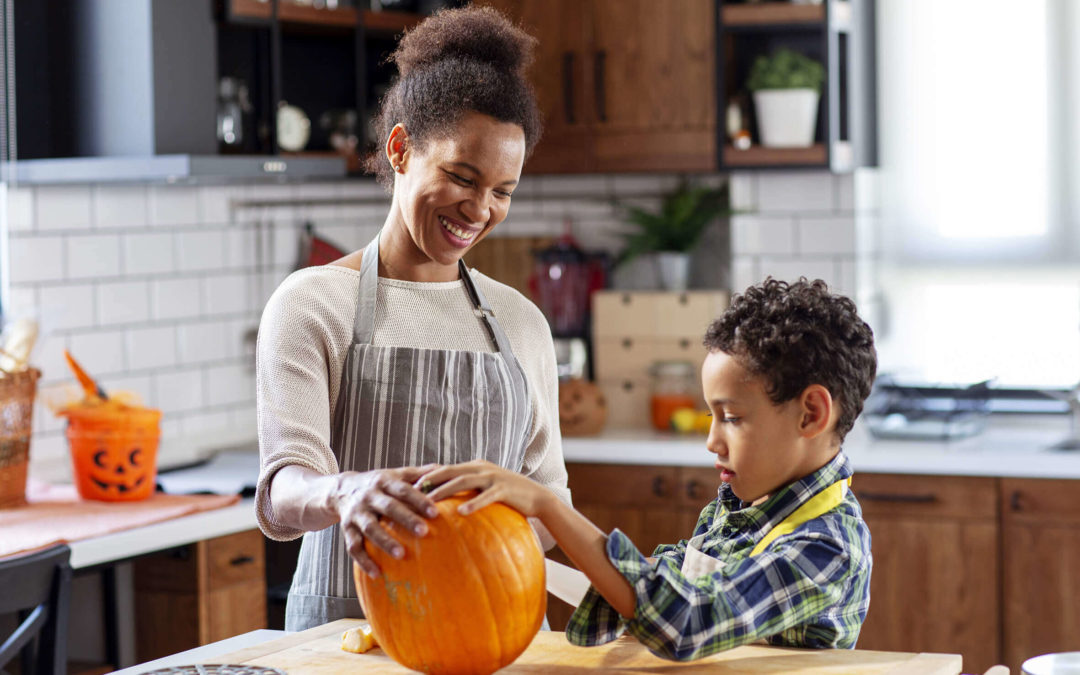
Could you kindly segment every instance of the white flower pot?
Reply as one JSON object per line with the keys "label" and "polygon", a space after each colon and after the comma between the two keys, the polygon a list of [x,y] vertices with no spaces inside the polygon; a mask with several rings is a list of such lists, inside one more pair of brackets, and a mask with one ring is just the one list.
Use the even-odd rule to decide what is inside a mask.
{"label": "white flower pot", "polygon": [[666,291],[685,291],[688,285],[690,268],[690,254],[678,252],[656,252],[654,256],[661,284]]}
{"label": "white flower pot", "polygon": [[760,90],[753,93],[761,144],[766,147],[807,147],[813,144],[820,93],[812,89],[777,89],[775,90]]}

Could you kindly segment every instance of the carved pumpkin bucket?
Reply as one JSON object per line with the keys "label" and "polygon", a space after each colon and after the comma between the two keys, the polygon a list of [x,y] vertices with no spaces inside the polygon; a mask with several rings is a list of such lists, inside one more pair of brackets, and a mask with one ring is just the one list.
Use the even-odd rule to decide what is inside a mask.
{"label": "carved pumpkin bucket", "polygon": [[106,403],[101,405],[70,408],[62,413],[68,417],[67,435],[73,462],[75,483],[81,498],[103,501],[134,501],[148,498],[154,492],[156,477],[156,459],[160,433],[159,428],[161,411],[154,409]]}
{"label": "carved pumpkin bucket", "polygon": [[438,515],[428,521],[429,533],[420,538],[389,520],[382,524],[406,551],[399,561],[365,540],[365,549],[382,571],[381,576],[372,580],[355,563],[353,571],[360,602],[380,647],[399,664],[428,674],[487,675],[511,663],[529,646],[542,624],[546,608],[545,566],[541,546],[526,519],[518,511],[498,502],[466,516],[459,515],[456,508],[473,495],[464,493],[437,502]]}

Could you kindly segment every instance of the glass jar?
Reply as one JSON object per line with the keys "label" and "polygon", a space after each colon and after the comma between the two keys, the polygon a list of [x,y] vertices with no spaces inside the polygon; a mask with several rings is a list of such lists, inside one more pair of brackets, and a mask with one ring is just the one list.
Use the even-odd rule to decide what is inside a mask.
{"label": "glass jar", "polygon": [[650,370],[652,381],[651,409],[653,426],[658,430],[665,431],[671,430],[671,416],[677,410],[683,408],[695,409],[697,401],[697,388],[696,369],[692,363],[685,361],[662,361],[654,363]]}

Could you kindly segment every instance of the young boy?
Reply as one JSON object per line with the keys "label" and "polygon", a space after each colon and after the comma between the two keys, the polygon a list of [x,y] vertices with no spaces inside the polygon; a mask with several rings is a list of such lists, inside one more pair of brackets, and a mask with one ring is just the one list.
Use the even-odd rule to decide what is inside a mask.
{"label": "young boy", "polygon": [[848,489],[852,469],[840,446],[867,398],[877,369],[872,331],[857,315],[852,301],[829,293],[823,281],[786,283],[771,278],[735,297],[729,309],[709,327],[704,340],[708,353],[702,369],[703,390],[713,419],[707,443],[722,481],[717,498],[703,509],[691,539],[659,547],[649,559],[617,528],[608,536],[541,486],[520,475],[483,462],[439,468],[423,478],[441,486],[428,496],[436,500],[468,488],[483,492],[460,508],[464,514],[498,500],[511,505],[526,515],[538,517],[592,585],[565,631],[575,645],[598,645],[614,639],[625,630],[659,656],[685,661],[765,638],[772,645],[824,648],[853,648],[868,607],[871,566],[870,536],[857,501]]}

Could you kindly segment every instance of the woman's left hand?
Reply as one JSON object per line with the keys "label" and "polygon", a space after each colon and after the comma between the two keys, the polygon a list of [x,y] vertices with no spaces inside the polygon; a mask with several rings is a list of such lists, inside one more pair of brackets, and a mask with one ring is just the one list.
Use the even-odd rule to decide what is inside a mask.
{"label": "woman's left hand", "polygon": [[422,476],[414,483],[419,487],[438,486],[427,495],[431,500],[438,501],[463,491],[480,490],[480,494],[459,506],[459,513],[466,515],[495,502],[501,502],[516,509],[525,516],[540,517],[549,501],[558,498],[550,490],[522,475],[484,460],[475,460],[466,463],[439,467]]}

